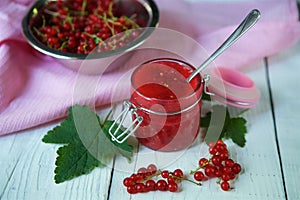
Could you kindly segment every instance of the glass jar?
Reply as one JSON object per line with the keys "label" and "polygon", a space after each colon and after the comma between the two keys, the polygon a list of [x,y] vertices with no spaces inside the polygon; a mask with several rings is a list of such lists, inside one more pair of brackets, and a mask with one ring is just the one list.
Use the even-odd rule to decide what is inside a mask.
{"label": "glass jar", "polygon": [[[196,69],[192,65],[180,60],[169,58],[161,58],[148,61],[137,67],[133,73],[131,79],[131,96],[130,101],[135,108],[137,113],[143,120],[135,131],[135,135],[141,144],[154,150],[165,151],[175,151],[187,148],[192,144],[198,135],[200,127],[200,117],[202,101],[203,82],[200,74],[195,77],[189,82],[186,81],[187,77]],[[133,118],[137,117],[133,114]]]}

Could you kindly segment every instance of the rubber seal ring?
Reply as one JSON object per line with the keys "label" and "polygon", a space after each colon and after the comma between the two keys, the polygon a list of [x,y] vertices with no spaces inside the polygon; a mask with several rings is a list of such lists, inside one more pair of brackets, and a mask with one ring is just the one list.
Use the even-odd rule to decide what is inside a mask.
{"label": "rubber seal ring", "polygon": [[[216,95],[228,100],[228,104],[236,107],[243,108],[247,107],[249,108],[254,107],[259,100],[260,96],[260,93],[255,84],[249,77],[239,71],[224,67],[214,67],[209,73],[211,77],[208,88],[210,92],[215,93]],[[231,102],[241,102],[235,104]],[[242,106],[240,105],[245,104]]]}

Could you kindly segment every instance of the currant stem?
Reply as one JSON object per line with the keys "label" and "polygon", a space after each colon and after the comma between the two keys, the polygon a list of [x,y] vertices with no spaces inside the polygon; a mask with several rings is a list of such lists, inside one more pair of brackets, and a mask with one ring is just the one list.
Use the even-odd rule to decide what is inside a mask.
{"label": "currant stem", "polygon": [[64,41],[61,46],[61,47],[58,48],[58,50],[61,50],[66,47],[67,43],[67,41]]}
{"label": "currant stem", "polygon": [[84,16],[87,3],[87,0],[84,0],[82,3],[81,16]]}
{"label": "currant stem", "polygon": [[101,38],[94,34],[90,34],[86,32],[82,33],[90,37],[91,39],[92,37],[97,45],[100,44],[98,43],[104,44],[104,42]]}
{"label": "currant stem", "polygon": [[194,174],[202,168],[203,167],[197,167],[196,170],[191,170],[190,173],[191,175]]}
{"label": "currant stem", "polygon": [[65,22],[69,23],[71,26],[71,30],[74,31],[75,29],[74,25],[72,20],[73,20],[71,16],[67,15],[65,19]]}
{"label": "currant stem", "polygon": [[42,27],[45,27],[46,25],[46,21],[45,16],[42,16]]}
{"label": "currant stem", "polygon": [[184,180],[190,182],[199,186],[203,186],[202,185],[200,182],[196,182],[186,178],[182,180]]}
{"label": "currant stem", "polygon": [[196,185],[201,186],[203,185],[199,182],[196,182],[185,177],[180,178],[180,177],[175,176],[171,175],[171,177],[177,180],[181,180],[182,182],[182,180],[187,181]]}
{"label": "currant stem", "polygon": [[113,14],[112,10],[113,6],[113,2],[110,2],[108,10],[109,17],[110,15],[112,18],[116,18],[115,17]]}
{"label": "currant stem", "polygon": [[153,177],[157,177],[156,178],[160,175],[162,171],[161,170],[157,170],[157,172],[147,177],[142,181],[145,182],[153,178]]}
{"label": "currant stem", "polygon": [[193,171],[192,169],[190,172],[190,174],[194,174],[201,169],[205,168],[210,162],[212,158],[211,156],[204,164],[196,168],[197,169]]}
{"label": "currant stem", "polygon": [[136,18],[136,14],[131,15],[130,17],[124,16],[127,21],[131,24],[132,24],[134,28],[140,28],[140,26],[133,20]]}

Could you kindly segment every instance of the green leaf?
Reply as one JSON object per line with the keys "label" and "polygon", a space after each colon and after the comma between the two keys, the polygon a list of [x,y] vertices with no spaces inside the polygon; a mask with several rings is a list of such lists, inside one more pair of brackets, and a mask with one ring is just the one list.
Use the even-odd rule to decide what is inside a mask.
{"label": "green leaf", "polygon": [[[78,134],[82,142],[92,155],[96,157],[100,162],[104,164],[109,162],[115,155],[121,155],[125,157],[129,160],[132,155],[132,151],[133,147],[126,142],[119,144],[117,142],[113,142],[108,132],[110,126],[112,125],[113,121],[106,121],[102,127],[98,116],[87,107],[75,107],[73,110],[73,116],[76,126]],[[123,133],[123,129],[120,129],[118,133],[119,134]]]}
{"label": "green leaf", "polygon": [[67,118],[58,126],[53,129],[53,130],[48,131],[48,132],[42,139],[42,140],[44,143],[63,144],[67,144],[73,142],[78,142],[79,140],[79,136],[78,138],[76,127],[74,123],[72,111],[72,107],[70,108],[69,109],[69,114]]}
{"label": "green leaf", "polygon": [[210,123],[211,118],[211,114],[213,113],[209,112],[205,115],[207,116],[201,117],[200,122],[200,126],[203,128],[208,128]]}
{"label": "green leaf", "polygon": [[211,101],[211,97],[207,94],[204,92],[202,94],[202,100],[209,101]]}
{"label": "green leaf", "polygon": [[94,158],[81,143],[71,143],[69,144],[59,148],[57,151],[58,156],[55,163],[56,165],[55,171],[55,176],[54,178],[56,183],[61,183],[84,174],[88,174],[91,171],[96,167],[101,167],[105,166],[101,164],[101,162]]}
{"label": "green leaf", "polygon": [[[55,177],[55,182],[60,183],[78,176],[89,173],[93,169],[98,166],[102,167],[109,163],[115,156],[122,155],[130,161],[133,153],[133,147],[125,139],[125,143],[120,144],[116,142],[112,142],[108,131],[113,122],[106,120],[102,126],[98,115],[89,108],[90,107],[77,105],[70,108],[68,116],[61,124],[48,132],[41,141],[46,143],[65,144],[65,146],[59,148],[57,152],[58,156],[56,160]],[[124,129],[122,127],[117,134],[122,134]]]}
{"label": "green leaf", "polygon": [[[231,117],[227,107],[219,105],[214,105],[211,110],[211,111],[207,113],[205,117],[202,117],[200,123],[202,128],[210,128],[210,131],[206,137],[206,141],[211,143],[214,138],[214,141],[217,137],[220,139],[229,139],[229,138],[240,147],[244,147],[246,143],[246,138],[245,138],[247,131],[246,123],[248,122],[242,117]],[[221,130],[221,133],[217,131],[216,131],[220,125],[221,121],[222,121],[220,118],[216,117],[217,120],[212,121],[211,119],[213,114],[216,115],[222,115],[226,118],[223,121],[223,126]],[[225,108],[226,110],[226,115],[222,114],[224,111]],[[241,115],[240,113],[239,116]]]}
{"label": "green leaf", "polygon": [[228,137],[230,137],[234,143],[235,143],[241,147],[244,147],[246,143],[246,141],[245,134],[247,133],[247,129],[246,125],[247,121],[243,118],[242,117],[238,117],[236,118],[231,118],[229,123],[228,124],[226,130],[227,128]]}
{"label": "green leaf", "polygon": [[[127,140],[126,140],[122,143],[121,144],[115,141],[114,142],[110,141],[114,144],[114,151],[119,154],[125,157],[130,161],[133,154],[133,146],[129,144]],[[110,136],[108,132],[109,128],[111,127],[114,122],[115,121],[110,121],[108,120],[104,122],[103,128],[104,132],[107,137],[110,138]],[[117,136],[123,133],[124,129],[125,128],[120,128],[116,135]],[[115,126],[112,128],[112,132],[114,132],[116,130],[117,126]],[[122,139],[123,137],[119,138]]]}

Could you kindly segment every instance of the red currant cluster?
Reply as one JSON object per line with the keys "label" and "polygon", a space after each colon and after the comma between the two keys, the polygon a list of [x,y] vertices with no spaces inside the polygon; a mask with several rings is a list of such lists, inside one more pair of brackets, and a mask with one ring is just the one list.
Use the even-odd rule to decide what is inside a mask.
{"label": "red currant cluster", "polygon": [[[129,177],[126,177],[123,181],[123,185],[127,187],[127,192],[130,194],[143,193],[151,191],[167,191],[174,192],[178,191],[178,183],[182,181],[183,180],[187,180],[184,176],[184,175],[181,169],[177,169],[172,172],[166,170],[162,171],[158,170],[154,164],[151,164],[146,168],[143,167],[138,170],[137,174],[133,174]],[[157,177],[160,176],[164,179],[160,179],[156,181],[155,181],[151,178],[156,177]]]}
{"label": "red currant cluster", "polygon": [[217,177],[219,179],[218,183],[220,183],[221,189],[225,191],[226,191],[230,190],[230,186],[229,181],[235,179],[237,175],[241,172],[241,168],[240,164],[236,163],[231,159],[230,160],[228,150],[226,144],[221,140],[219,140],[215,143],[211,143],[209,146],[209,151],[211,155],[212,155],[210,159],[205,158],[201,158],[199,161],[199,166],[196,171],[191,171],[191,175],[192,173],[194,175],[194,179],[198,181],[205,181],[211,178]]}
{"label": "red currant cluster", "polygon": [[[113,13],[121,13],[117,9],[113,0],[58,0],[56,1],[48,1],[44,8],[35,16],[31,22],[32,26],[32,31],[38,40],[50,48],[64,52],[83,54],[102,52],[113,50],[122,47],[136,39],[140,34],[140,30],[138,28],[145,26],[145,22],[136,19],[139,14],[138,12],[130,15],[131,16],[115,14]],[[106,41],[109,37],[114,39]]]}
{"label": "red currant cluster", "polygon": [[[229,181],[234,180],[241,171],[241,167],[240,164],[236,163],[231,159],[229,157],[229,153],[226,144],[221,140],[219,140],[215,143],[211,143],[209,146],[209,151],[211,155],[211,158],[201,158],[198,163],[199,163],[199,167],[195,171],[191,171],[190,174],[193,174],[194,179],[198,182],[191,180],[186,177],[181,169],[177,169],[172,172],[167,170],[157,170],[157,167],[153,164],[151,164],[146,168],[143,167],[138,170],[137,174],[133,174],[129,177],[126,177],[123,181],[123,185],[127,187],[127,192],[130,194],[143,193],[151,191],[167,191],[174,192],[178,191],[178,184],[182,181],[187,181],[199,186],[203,185],[199,181],[205,181],[211,178],[218,178],[220,179],[216,182],[220,184],[222,190],[227,191],[231,189]],[[156,182],[151,178],[160,176],[163,178]]]}

